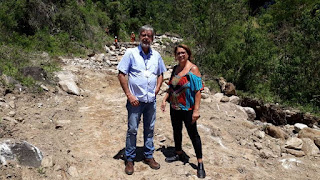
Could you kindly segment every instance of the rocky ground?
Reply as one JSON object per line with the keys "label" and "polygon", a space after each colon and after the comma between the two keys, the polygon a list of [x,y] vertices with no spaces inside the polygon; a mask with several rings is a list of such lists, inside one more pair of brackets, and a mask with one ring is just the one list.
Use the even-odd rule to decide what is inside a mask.
{"label": "rocky ground", "polygon": [[[77,79],[77,85],[80,90],[80,95],[72,95],[55,86],[47,86],[48,90],[38,95],[26,93],[8,93],[1,98],[2,105],[0,112],[0,142],[19,142],[26,141],[35,146],[41,151],[43,158],[39,167],[26,166],[19,163],[19,159],[11,160],[0,166],[0,179],[92,179],[196,179],[196,160],[194,151],[185,129],[183,131],[183,149],[190,158],[189,163],[185,164],[181,162],[167,163],[163,159],[172,153],[174,144],[168,110],[164,113],[160,111],[160,104],[162,96],[158,94],[158,104],[154,143],[156,148],[154,157],[161,165],[160,170],[152,170],[142,162],[142,153],[143,141],[142,124],[140,124],[137,143],[138,151],[134,174],[130,176],[125,174],[124,169],[123,150],[125,146],[125,138],[127,125],[126,98],[120,86],[114,67],[106,67],[94,68],[85,60],[74,63],[74,59],[64,59],[63,71],[71,72]],[[301,145],[297,133],[293,132],[294,127],[289,125],[281,127],[282,132],[290,137],[272,137],[266,133],[268,124],[260,122],[259,120],[249,121],[247,113],[239,106],[231,102],[221,102],[221,94],[212,94],[209,100],[203,100],[201,104],[201,117],[198,121],[198,129],[203,143],[203,159],[207,175],[206,179],[249,179],[261,179],[265,180],[274,179],[298,179],[319,179],[320,169],[320,157],[319,150],[311,141],[310,148],[305,149],[308,139],[304,138]],[[289,139],[298,139],[296,143],[289,146]]]}

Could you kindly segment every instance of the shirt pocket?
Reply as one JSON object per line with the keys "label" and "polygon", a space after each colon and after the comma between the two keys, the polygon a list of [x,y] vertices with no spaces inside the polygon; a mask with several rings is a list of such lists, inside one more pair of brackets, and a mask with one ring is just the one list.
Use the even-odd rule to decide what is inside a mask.
{"label": "shirt pocket", "polygon": [[155,75],[158,75],[158,63],[157,62],[154,62],[150,63],[150,64],[149,68],[148,68],[151,73]]}
{"label": "shirt pocket", "polygon": [[137,76],[141,76],[143,75],[143,71],[145,70],[144,64],[142,64],[138,61],[134,60],[135,61],[132,61],[131,71],[130,71],[133,75],[137,77]]}

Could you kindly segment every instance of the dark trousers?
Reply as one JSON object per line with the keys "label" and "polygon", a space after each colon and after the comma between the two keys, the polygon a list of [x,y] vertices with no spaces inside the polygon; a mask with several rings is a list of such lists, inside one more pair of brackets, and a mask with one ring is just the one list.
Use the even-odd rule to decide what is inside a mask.
{"label": "dark trousers", "polygon": [[182,131],[183,125],[182,127],[182,122],[184,122],[186,128],[189,136],[192,142],[196,155],[197,159],[202,158],[202,150],[201,139],[198,133],[197,128],[196,122],[193,124],[191,124],[193,111],[173,110],[175,109],[170,108],[170,113],[173,130],[174,139],[175,145],[175,150],[178,151],[182,151]]}

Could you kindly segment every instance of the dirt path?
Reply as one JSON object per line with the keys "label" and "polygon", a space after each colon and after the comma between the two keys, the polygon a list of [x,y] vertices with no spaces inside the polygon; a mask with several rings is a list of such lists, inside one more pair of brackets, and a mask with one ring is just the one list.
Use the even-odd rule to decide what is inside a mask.
{"label": "dirt path", "polygon": [[[158,108],[154,142],[156,149],[154,157],[161,165],[160,170],[152,170],[142,162],[143,133],[141,123],[139,128],[137,145],[138,151],[134,175],[129,176],[124,173],[124,162],[122,158],[127,125],[127,113],[125,107],[126,100],[115,74],[111,74],[106,71],[78,67],[71,65],[66,65],[63,69],[71,71],[79,77],[79,86],[82,90],[81,96],[69,95],[63,92],[53,90],[38,97],[27,94],[14,95],[10,94],[5,97],[7,100],[12,99],[16,102],[17,117],[23,117],[23,123],[12,125],[8,124],[7,128],[11,128],[3,139],[13,138],[27,141],[38,147],[43,152],[45,164],[39,168],[31,168],[20,166],[14,163],[0,170],[0,179],[90,179],[94,180],[102,179],[196,179],[196,160],[194,151],[185,129],[183,131],[183,149],[191,159],[189,163],[176,162],[168,164],[164,160],[166,155],[173,150],[172,130],[169,118],[169,112],[163,113]],[[198,128],[202,139],[204,162],[208,179],[317,179],[320,173],[319,167],[320,165],[318,157],[306,157],[297,158],[293,156],[281,153],[282,141],[266,136],[258,135],[263,125],[248,121],[245,113],[232,103],[213,102],[209,103],[201,102],[201,118],[198,123]],[[257,148],[256,142],[260,143],[264,149],[271,150],[275,157],[263,157],[261,149]],[[157,99],[162,100],[161,95]],[[0,113],[6,114],[6,110]]]}

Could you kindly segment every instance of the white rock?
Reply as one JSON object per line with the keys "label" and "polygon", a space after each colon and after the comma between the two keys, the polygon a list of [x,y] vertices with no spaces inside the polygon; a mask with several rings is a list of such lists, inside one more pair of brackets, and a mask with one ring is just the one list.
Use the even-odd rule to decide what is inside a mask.
{"label": "white rock", "polygon": [[263,139],[265,136],[265,132],[263,131],[258,130],[254,132],[254,135],[260,139]]}
{"label": "white rock", "polygon": [[41,166],[44,167],[52,167],[53,165],[53,163],[52,156],[47,156],[43,158],[41,162]]}
{"label": "white rock", "polygon": [[16,113],[15,111],[11,111],[7,114],[11,117],[13,117],[17,114]]}
{"label": "white rock", "polygon": [[11,101],[8,103],[11,108],[14,109],[16,108],[16,105],[14,101]]}
{"label": "white rock", "polygon": [[72,73],[73,72],[67,71],[60,71],[54,74],[58,77],[59,81],[70,80],[75,81],[73,82],[78,82],[78,80],[77,76]]}
{"label": "white rock", "polygon": [[263,147],[261,143],[257,142],[255,142],[254,145],[258,150],[261,150]]}
{"label": "white rock", "polygon": [[256,118],[256,114],[253,108],[249,107],[243,107],[244,111],[246,112],[248,116],[248,120],[252,121]]}
{"label": "white rock", "polygon": [[64,81],[59,81],[59,84],[60,86],[65,92],[76,95],[80,95],[80,90],[79,88],[74,81],[70,80],[62,80]]}
{"label": "white rock", "polygon": [[71,166],[67,169],[69,170],[67,171],[70,176],[75,177],[79,177],[79,174],[75,166]]}
{"label": "white rock", "polygon": [[285,146],[285,148],[299,150],[301,150],[303,145],[303,141],[301,139],[294,137],[290,138],[286,141]]}
{"label": "white rock", "polygon": [[240,100],[241,99],[237,96],[231,95],[233,96],[229,97],[229,102],[236,104],[239,104]]}
{"label": "white rock", "polygon": [[95,55],[98,57],[96,57],[96,61],[100,62],[104,62],[103,61],[105,57],[105,54],[101,53],[103,54],[99,54]]}
{"label": "white rock", "polygon": [[221,98],[225,95],[222,93],[217,93],[213,95],[212,100],[216,102],[220,102]]}
{"label": "white rock", "polygon": [[208,87],[204,87],[203,91],[201,92],[207,94],[211,94],[210,89]]}
{"label": "white rock", "polygon": [[113,65],[112,64],[110,60],[107,60],[105,61],[106,63],[109,67]]}
{"label": "white rock", "polygon": [[48,91],[50,90],[44,85],[42,83],[40,86],[43,90]]}
{"label": "white rock", "polygon": [[228,96],[223,96],[220,100],[220,102],[229,102],[229,100],[230,100]]}
{"label": "white rock", "polygon": [[297,133],[298,132],[304,128],[309,127],[307,125],[300,123],[295,123],[294,125],[294,129]]}
{"label": "white rock", "polygon": [[201,93],[201,97],[202,99],[206,99],[210,97],[210,95],[206,93]]}
{"label": "white rock", "polygon": [[202,102],[211,103],[212,101],[212,99],[210,97],[202,100],[201,99]]}
{"label": "white rock", "polygon": [[109,53],[110,52],[110,48],[107,46],[105,46],[106,53]]}

